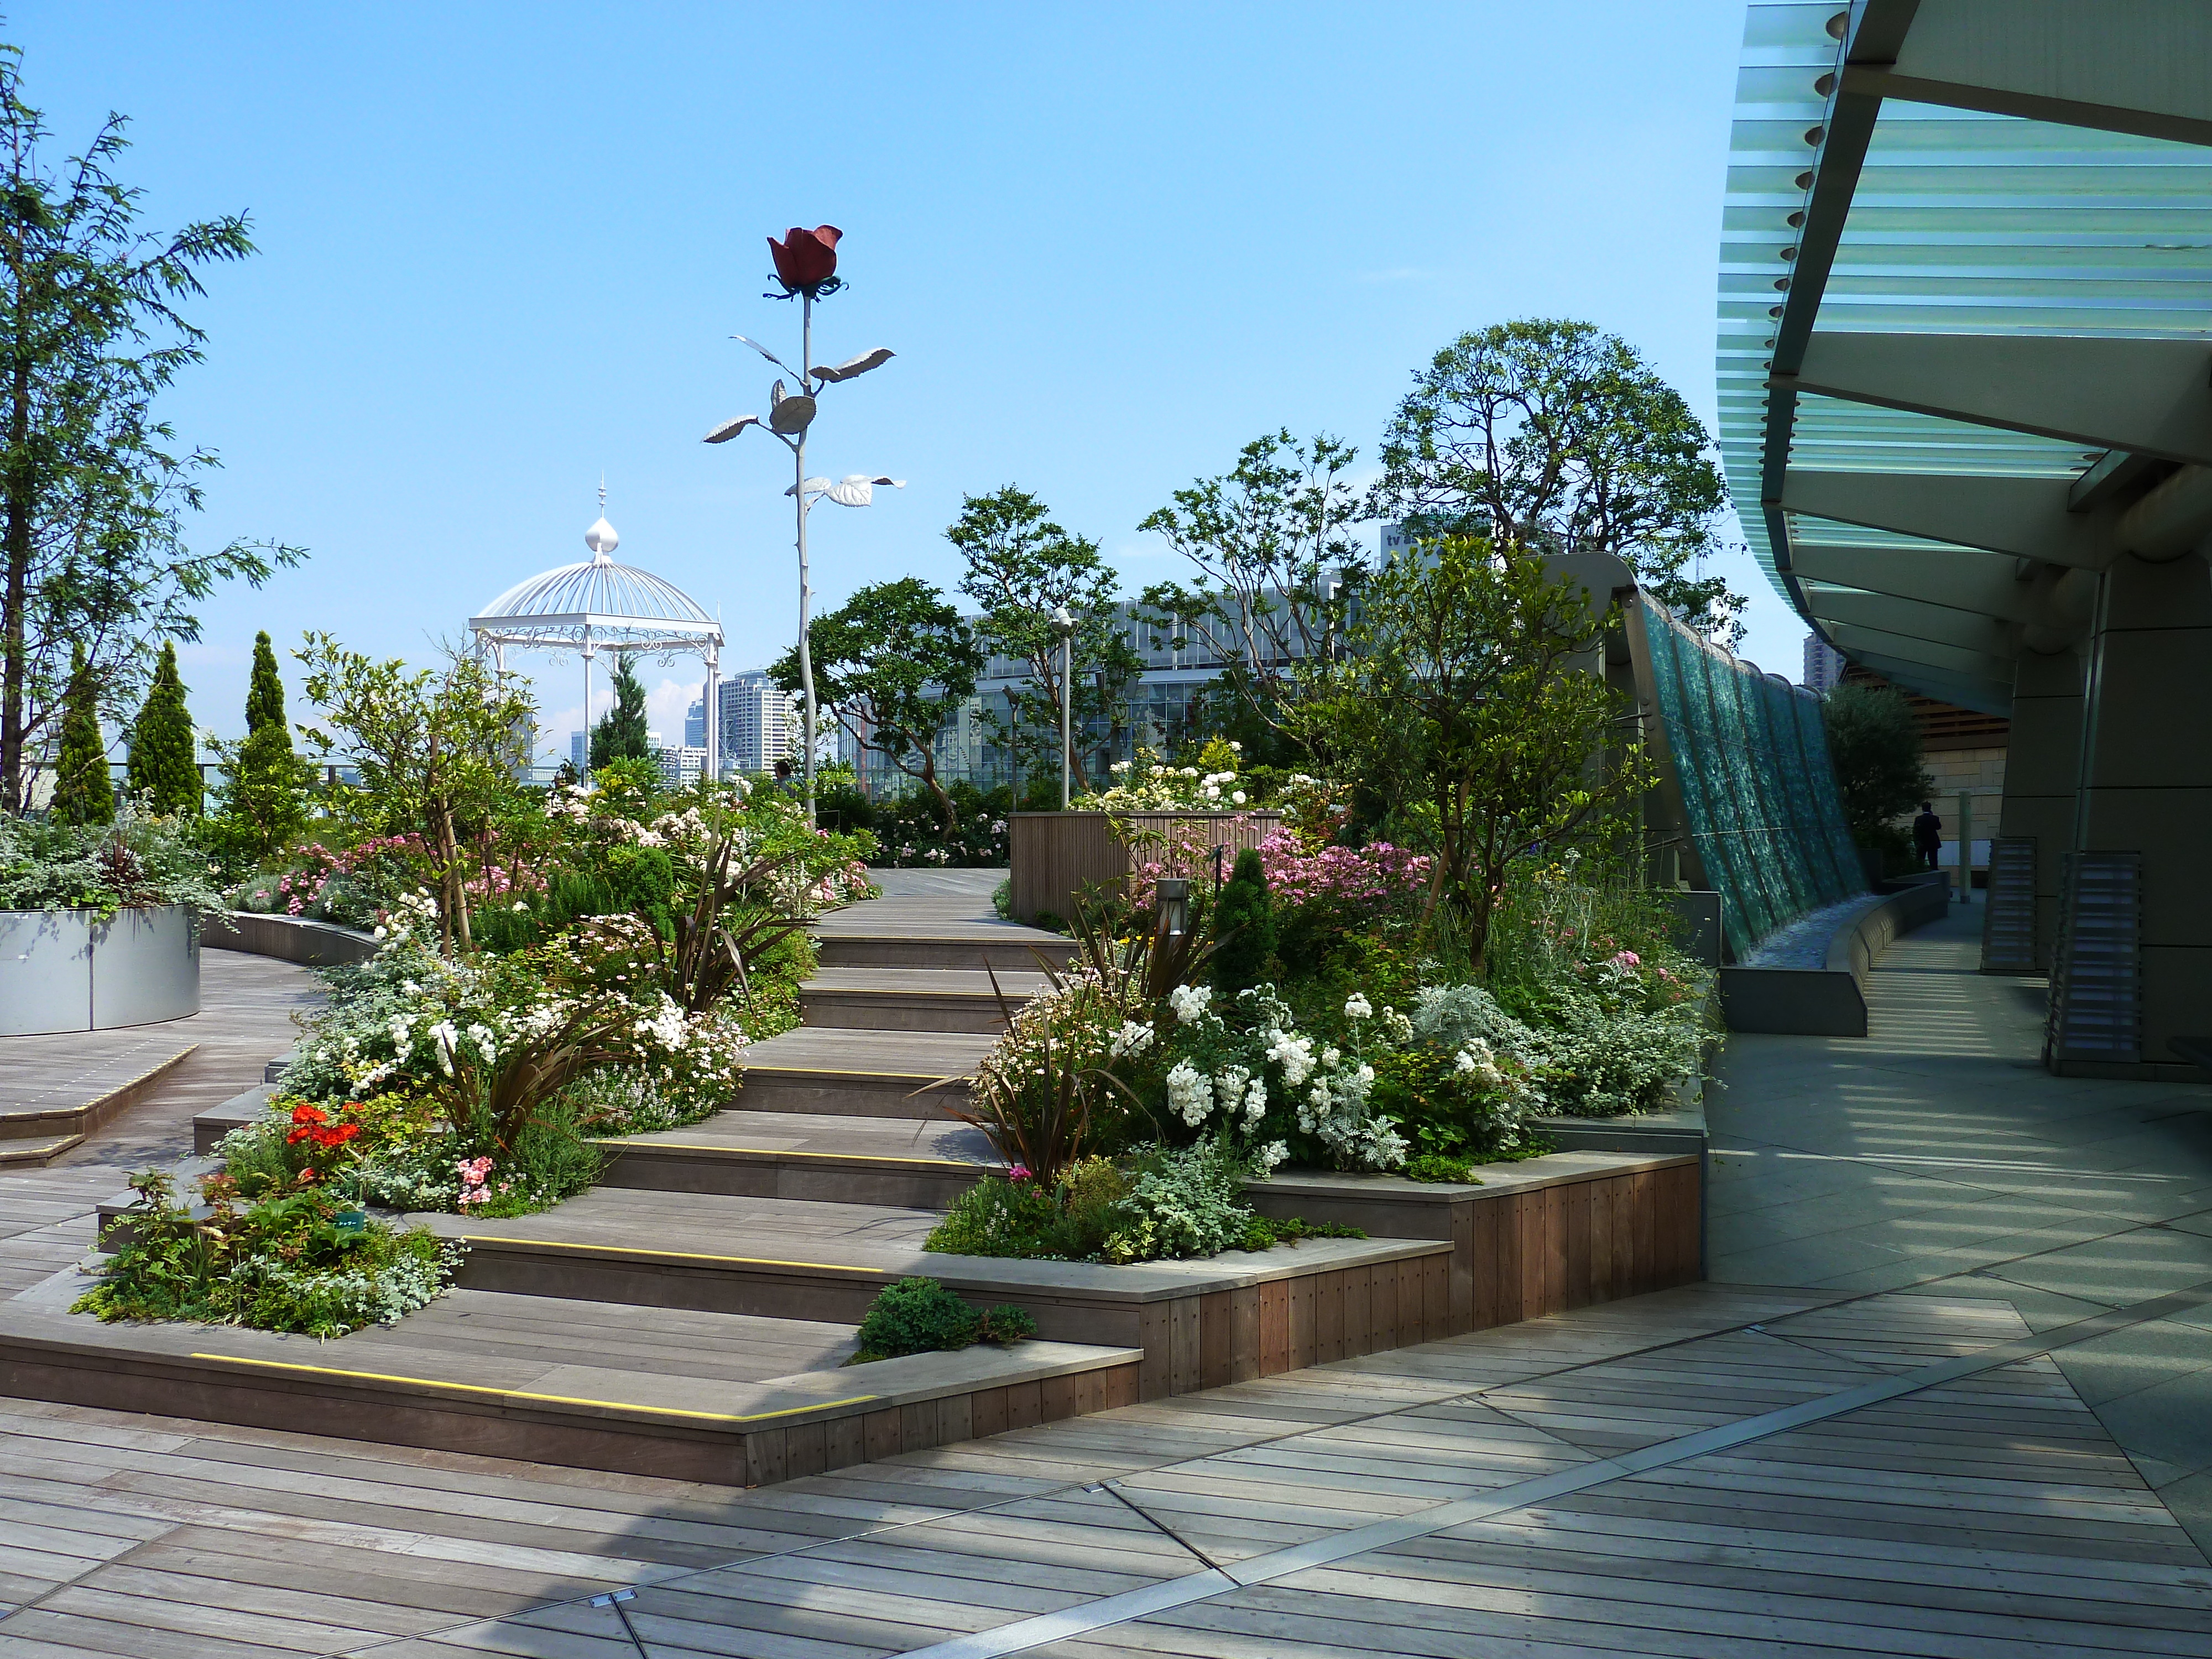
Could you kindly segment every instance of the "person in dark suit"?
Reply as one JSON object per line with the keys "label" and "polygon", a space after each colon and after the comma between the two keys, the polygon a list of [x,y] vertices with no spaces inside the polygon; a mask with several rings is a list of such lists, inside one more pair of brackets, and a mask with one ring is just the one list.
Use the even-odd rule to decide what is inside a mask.
{"label": "person in dark suit", "polygon": [[1912,824],[1912,836],[1916,853],[1923,868],[1932,871],[1937,867],[1942,840],[1940,818],[1934,811],[1931,802],[1923,801],[1920,813]]}

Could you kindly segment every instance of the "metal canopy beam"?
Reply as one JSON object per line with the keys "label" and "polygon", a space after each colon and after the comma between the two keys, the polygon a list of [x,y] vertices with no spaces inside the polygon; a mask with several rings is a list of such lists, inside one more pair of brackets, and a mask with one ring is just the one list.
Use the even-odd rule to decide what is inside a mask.
{"label": "metal canopy beam", "polygon": [[1786,511],[2080,568],[2101,569],[2110,558],[2106,515],[2068,513],[2069,479],[1972,475],[1822,471],[1792,468],[1781,491],[1780,505]]}
{"label": "metal canopy beam", "polygon": [[2009,718],[2012,704],[2011,679],[1996,679],[1948,674],[1926,664],[1869,651],[1851,653],[1851,659],[1907,690],[1980,713]]}
{"label": "metal canopy beam", "polygon": [[2198,339],[1821,332],[1812,335],[1796,374],[1775,374],[1768,386],[2171,459],[2212,464],[2212,346]]}
{"label": "metal canopy beam", "polygon": [[1807,592],[1811,613],[1825,623],[1880,631],[1926,643],[1972,651],[1986,657],[2009,659],[2015,653],[2014,630],[2006,623],[1968,612],[1880,594],[1815,587]]}
{"label": "metal canopy beam", "polygon": [[[1840,82],[1833,92],[1826,122],[1806,135],[1815,149],[1799,238],[1777,325],[1771,368],[1780,375],[1795,375],[1800,366],[1833,263],[1882,101],[1879,93],[1856,91]],[[1893,65],[1912,24],[1920,0],[1862,0],[1845,46],[1845,62]],[[1762,462],[1762,497],[1769,501],[1780,497],[1796,401],[1789,391],[1771,391]]]}
{"label": "metal canopy beam", "polygon": [[2203,0],[1921,0],[1906,35],[1887,65],[1854,51],[1843,73],[1844,93],[1877,99],[1888,97],[2190,143],[2212,144],[2212,63],[2203,52]]}
{"label": "metal canopy beam", "polygon": [[1955,677],[2009,685],[2014,673],[2014,655],[1997,654],[1923,640],[1852,623],[1826,623],[1838,648],[1855,657],[1863,653],[1877,653],[1898,660],[1913,662]]}
{"label": "metal canopy beam", "polygon": [[2031,621],[2033,589],[2016,578],[2017,559],[2007,556],[1964,549],[1938,550],[1885,547],[1845,547],[1799,543],[1793,550],[1793,570],[1804,581],[1826,583],[1960,610],[2014,623]]}

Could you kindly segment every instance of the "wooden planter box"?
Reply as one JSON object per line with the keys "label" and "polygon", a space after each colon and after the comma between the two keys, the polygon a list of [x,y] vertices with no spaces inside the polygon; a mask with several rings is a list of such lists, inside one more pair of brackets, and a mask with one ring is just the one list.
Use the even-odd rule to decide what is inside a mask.
{"label": "wooden planter box", "polygon": [[1224,869],[1243,849],[1254,848],[1281,826],[1282,814],[1271,810],[1208,813],[1166,811],[1126,814],[1134,844],[1115,836],[1108,813],[1093,811],[1014,813],[1010,823],[1010,900],[1014,919],[1032,925],[1040,913],[1071,921],[1077,896],[1089,886],[1123,891],[1128,877],[1139,865],[1162,858],[1156,836],[1172,847],[1188,846],[1200,852],[1194,866],[1184,872],[1192,876],[1212,875],[1211,848],[1224,846]]}

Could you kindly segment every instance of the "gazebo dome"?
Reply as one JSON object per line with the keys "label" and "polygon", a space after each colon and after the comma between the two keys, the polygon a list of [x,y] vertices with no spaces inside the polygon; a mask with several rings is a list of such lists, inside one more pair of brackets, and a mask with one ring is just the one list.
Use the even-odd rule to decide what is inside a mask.
{"label": "gazebo dome", "polygon": [[591,625],[595,639],[617,644],[610,630],[635,625],[648,633],[719,631],[719,625],[695,600],[671,582],[635,567],[617,563],[602,551],[592,560],[563,566],[530,578],[495,598],[469,624],[472,629],[507,632]]}

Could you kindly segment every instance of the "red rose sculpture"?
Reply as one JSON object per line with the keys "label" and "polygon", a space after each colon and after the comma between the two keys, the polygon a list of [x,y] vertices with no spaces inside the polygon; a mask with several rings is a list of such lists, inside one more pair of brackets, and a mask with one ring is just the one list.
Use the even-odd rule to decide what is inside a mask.
{"label": "red rose sculpture", "polygon": [[836,246],[842,234],[835,227],[824,225],[811,230],[792,227],[782,243],[768,238],[778,279],[787,291],[811,295],[835,277],[836,264]]}

